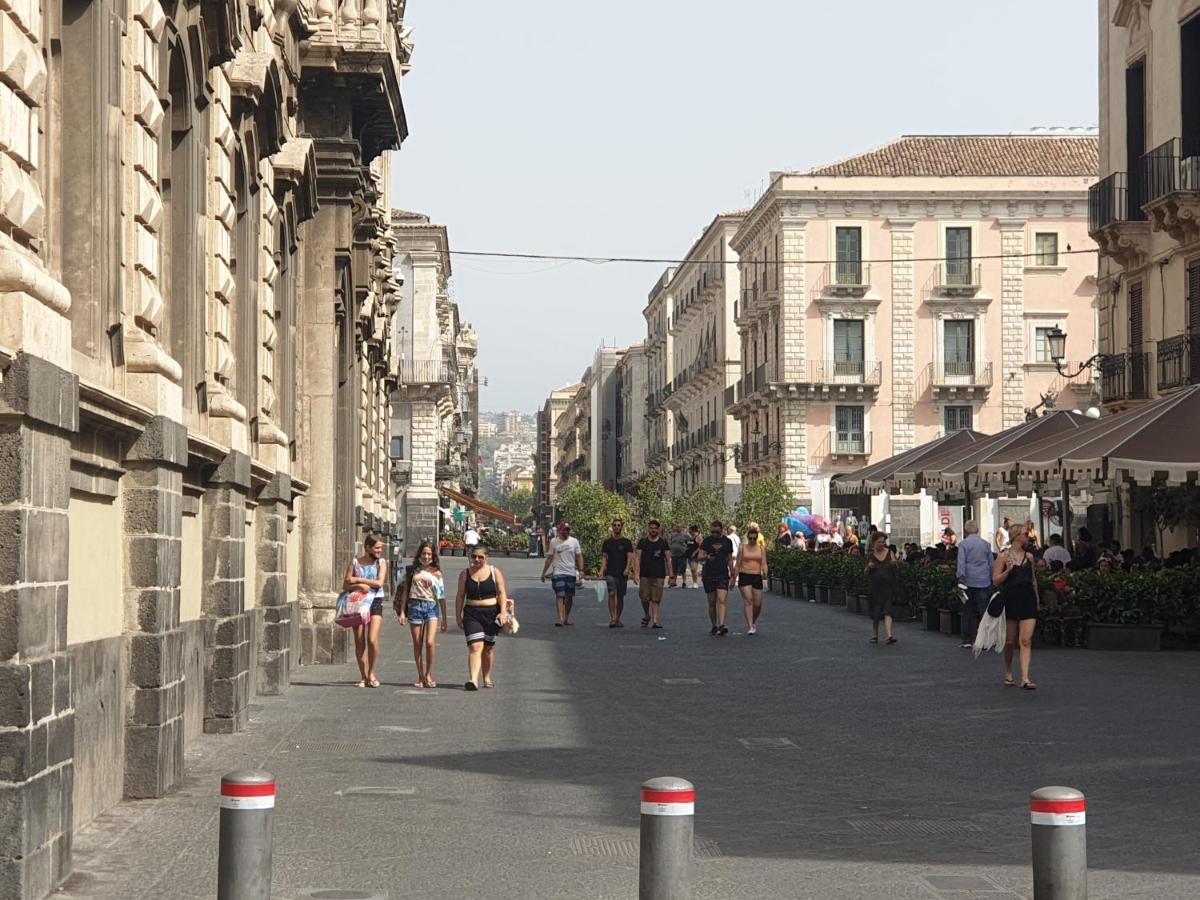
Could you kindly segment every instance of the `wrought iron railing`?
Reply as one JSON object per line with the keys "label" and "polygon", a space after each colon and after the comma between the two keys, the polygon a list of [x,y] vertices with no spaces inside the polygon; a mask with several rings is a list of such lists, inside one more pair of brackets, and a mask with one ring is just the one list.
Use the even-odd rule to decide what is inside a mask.
{"label": "wrought iron railing", "polygon": [[992,384],[992,363],[983,363],[977,360],[966,361],[943,361],[929,364],[929,375],[930,383],[937,386],[964,386],[987,387]]}
{"label": "wrought iron railing", "polygon": [[1191,384],[1200,383],[1200,334],[1183,334],[1158,342],[1156,354],[1157,370],[1157,385],[1159,390],[1166,390]]}
{"label": "wrought iron railing", "polygon": [[1132,351],[1124,354],[1102,356],[1098,365],[1100,371],[1102,401],[1106,403],[1121,400],[1146,399],[1149,395],[1149,354],[1141,351]]}
{"label": "wrought iron railing", "polygon": [[1089,221],[1089,231],[1094,232],[1118,222],[1141,221],[1146,217],[1142,209],[1146,192],[1144,172],[1135,170],[1132,175],[1124,172],[1115,172],[1090,187],[1088,207]]}

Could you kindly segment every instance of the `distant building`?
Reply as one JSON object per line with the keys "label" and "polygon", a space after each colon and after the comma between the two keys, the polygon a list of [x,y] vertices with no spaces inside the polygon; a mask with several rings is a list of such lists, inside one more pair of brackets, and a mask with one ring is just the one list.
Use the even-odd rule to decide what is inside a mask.
{"label": "distant building", "polygon": [[647,473],[646,452],[647,447],[644,410],[647,399],[647,359],[645,345],[638,343],[627,348],[617,364],[614,374],[616,392],[614,410],[616,488],[623,494],[630,495],[636,493],[639,479]]}
{"label": "distant building", "polygon": [[[801,173],[780,173],[742,222],[731,244],[740,257],[742,292],[736,319],[741,338],[742,373],[729,409],[739,422],[738,465],[745,480],[774,475],[788,483],[801,501],[829,514],[829,477],[890,456],[960,428],[991,433],[1021,422],[1044,394],[1072,393],[1050,359],[1048,337],[1056,327],[1067,332],[1067,359],[1085,361],[1095,347],[1095,275],[1092,255],[1067,253],[1093,247],[1086,225],[1087,189],[1098,168],[1096,136],[1054,133],[1010,136],[906,136],[873,150]],[[868,497],[848,497],[838,502],[862,515],[868,512]]]}
{"label": "distant building", "polygon": [[577,383],[551,392],[537,416],[536,454],[535,465],[535,515],[540,523],[549,522],[553,517],[558,492],[556,471],[559,459],[560,447],[557,425],[560,415],[572,401],[582,384]]}
{"label": "distant building", "polygon": [[494,421],[481,421],[479,424],[479,432],[481,437],[491,437],[497,435],[500,430]]}
{"label": "distant building", "polygon": [[667,268],[649,293],[647,303],[643,313],[646,323],[647,336],[645,342],[647,393],[645,404],[644,432],[646,443],[645,470],[670,476],[671,449],[674,442],[675,426],[674,417],[664,401],[666,396],[673,388],[674,369],[673,362],[673,339],[669,325],[673,310],[669,287],[675,268]]}

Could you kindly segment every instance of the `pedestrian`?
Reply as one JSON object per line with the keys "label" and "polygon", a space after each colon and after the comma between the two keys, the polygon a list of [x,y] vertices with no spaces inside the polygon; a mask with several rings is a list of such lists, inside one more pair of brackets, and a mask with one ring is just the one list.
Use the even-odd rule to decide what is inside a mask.
{"label": "pedestrian", "polygon": [[891,607],[899,597],[899,576],[898,565],[895,555],[888,546],[887,534],[876,531],[866,565],[866,575],[868,586],[868,609],[872,622],[872,632],[871,643],[878,643],[880,620],[884,624],[886,644],[893,644],[897,641],[892,632],[893,620],[891,614]]}
{"label": "pedestrian", "polygon": [[1039,533],[1033,520],[1029,519],[1025,525],[1025,530],[1027,537],[1027,547],[1032,551],[1036,551],[1042,549],[1042,541]]}
{"label": "pedestrian", "polygon": [[468,524],[464,533],[464,544],[467,557],[470,558],[472,552],[475,547],[479,545],[480,541],[480,535],[473,525]]}
{"label": "pedestrian", "polygon": [[603,542],[601,550],[601,564],[599,576],[606,581],[610,619],[609,628],[624,627],[621,620],[634,549],[630,540],[623,535],[623,520],[615,519],[611,526],[612,532],[610,537]]}
{"label": "pedestrian", "polygon": [[809,542],[804,532],[798,529],[794,534],[792,544],[793,548],[800,551],[805,552],[809,549]]}
{"label": "pedestrian", "polygon": [[1077,571],[1094,568],[1098,558],[1096,549],[1089,528],[1083,527],[1078,530],[1071,561],[1068,565],[1069,570]]}
{"label": "pedestrian", "polygon": [[669,586],[673,588],[679,584],[686,588],[687,578],[689,536],[681,523],[676,523],[672,534],[669,540],[671,563]]}
{"label": "pedestrian", "polygon": [[1060,567],[1064,567],[1071,561],[1071,554],[1064,545],[1062,535],[1057,533],[1052,533],[1049,537],[1049,545],[1042,556],[1048,567],[1053,567],[1054,562],[1058,562]]}
{"label": "pedestrian", "polygon": [[699,588],[701,584],[701,561],[697,555],[702,538],[699,525],[694,524],[689,527],[689,540],[687,552],[688,568],[691,578],[691,588]]}
{"label": "pedestrian", "polygon": [[724,533],[722,522],[714,519],[710,524],[710,534],[701,543],[698,555],[703,562],[703,584],[707,599],[712,635],[724,637],[728,632],[725,622],[727,593],[734,581],[735,563],[733,542]]}
{"label": "pedestrian", "polygon": [[342,592],[366,588],[368,598],[371,602],[369,623],[353,626],[356,659],[361,677],[356,687],[378,688],[380,684],[376,676],[376,668],[379,652],[379,638],[383,613],[383,601],[387,579],[388,562],[382,558],[384,547],[382,540],[373,534],[368,534],[363,538],[364,554],[351,561],[344,574]]}
{"label": "pedestrian", "polygon": [[963,524],[964,538],[958,546],[956,570],[958,584],[963,591],[964,608],[962,614],[962,648],[973,648],[977,628],[986,612],[992,590],[992,572],[993,556],[987,542],[980,536],[978,522],[968,521]]}
{"label": "pedestrian", "polygon": [[744,612],[748,628],[747,635],[756,635],[757,623],[762,609],[764,581],[768,576],[768,565],[765,545],[759,541],[761,530],[757,522],[752,521],[747,524],[746,539],[736,556],[735,567],[738,588],[744,603]]}
{"label": "pedestrian", "polygon": [[1036,690],[1036,685],[1029,677],[1032,638],[1036,627],[1040,603],[1034,569],[1036,560],[1026,547],[1027,538],[1023,525],[1013,526],[1010,535],[1010,547],[996,559],[993,569],[993,582],[1000,592],[1006,619],[1007,634],[1004,652],[1005,670],[1004,685],[1014,686],[1012,667],[1013,656],[1019,642],[1021,677],[1021,689]]}
{"label": "pedestrian", "polygon": [[515,603],[508,598],[504,576],[500,570],[490,565],[486,548],[477,547],[470,558],[470,568],[460,573],[456,598],[456,619],[459,628],[464,631],[468,650],[468,679],[463,686],[466,691],[476,691],[479,687],[494,688],[492,674],[494,667],[496,638],[512,612]]}
{"label": "pedestrian", "polygon": [[654,518],[647,523],[647,535],[640,539],[635,548],[633,563],[633,571],[639,587],[639,595],[643,610],[642,629],[651,626],[656,629],[663,628],[660,619],[663,585],[665,580],[670,550],[669,544],[660,534],[660,523]]}
{"label": "pedestrian", "polygon": [[957,535],[951,527],[946,527],[943,531],[941,540],[943,545],[947,549],[956,545],[957,543]]}
{"label": "pedestrian", "polygon": [[996,531],[994,537],[994,551],[998,555],[1008,548],[1010,541],[1010,530],[1012,526],[1010,518],[1005,516],[1000,527]]}
{"label": "pedestrian", "polygon": [[781,522],[777,527],[776,549],[789,549],[792,545],[792,537],[787,525]]}
{"label": "pedestrian", "polygon": [[444,633],[448,625],[445,605],[444,580],[439,558],[431,541],[422,541],[401,584],[401,588],[393,605],[401,624],[410,626],[417,677],[414,688],[437,688],[433,675],[433,667],[436,654],[436,638],[439,630]]}
{"label": "pedestrian", "polygon": [[556,608],[558,617],[555,627],[573,626],[570,615],[577,586],[585,581],[582,550],[578,540],[571,535],[571,525],[565,522],[559,525],[557,536],[551,542],[541,576],[541,581],[545,581],[548,572],[551,576],[551,580],[556,600]]}
{"label": "pedestrian", "polygon": [[735,559],[739,551],[742,540],[741,536],[738,534],[736,525],[731,524],[726,527],[726,534],[733,546],[733,554]]}

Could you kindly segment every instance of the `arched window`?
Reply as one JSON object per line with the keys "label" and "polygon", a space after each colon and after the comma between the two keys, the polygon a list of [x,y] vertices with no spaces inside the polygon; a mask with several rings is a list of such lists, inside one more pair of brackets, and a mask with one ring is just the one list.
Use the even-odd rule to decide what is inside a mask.
{"label": "arched window", "polygon": [[257,180],[248,157],[252,155],[244,149],[234,159],[235,221],[233,244],[235,291],[235,331],[234,335],[235,367],[235,397],[245,408],[252,441],[255,434],[259,409],[258,398],[258,290],[257,261],[259,252],[257,202]]}
{"label": "arched window", "polygon": [[163,208],[161,236],[162,260],[160,284],[166,308],[163,323],[162,344],[182,368],[183,406],[190,410],[197,407],[197,390],[203,379],[204,330],[203,296],[198,268],[201,258],[201,235],[198,217],[203,182],[200,172],[196,108],[183,44],[176,39],[170,49],[167,70],[167,93],[164,99],[165,114],[162,128],[160,174]]}

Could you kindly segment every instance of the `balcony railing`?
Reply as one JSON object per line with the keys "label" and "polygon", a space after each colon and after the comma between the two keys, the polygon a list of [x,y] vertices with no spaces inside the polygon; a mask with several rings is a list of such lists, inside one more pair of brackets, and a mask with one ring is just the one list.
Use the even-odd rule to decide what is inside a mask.
{"label": "balcony railing", "polygon": [[871,434],[841,433],[833,436],[832,443],[832,452],[834,456],[866,456],[871,454]]}
{"label": "balcony railing", "polygon": [[810,360],[808,366],[808,380],[810,384],[823,385],[851,384],[877,386],[881,383],[882,367],[880,362],[868,360]]}
{"label": "balcony railing", "polygon": [[973,264],[969,257],[962,259],[952,259],[937,266],[934,279],[935,287],[942,293],[977,292],[981,285],[981,265],[977,263]]}
{"label": "balcony railing", "polygon": [[452,384],[455,380],[455,373],[452,367],[441,361],[402,360],[397,365],[397,376],[400,384]]}
{"label": "balcony railing", "polygon": [[1146,190],[1143,173],[1135,171],[1132,177],[1124,172],[1115,172],[1089,188],[1089,231],[1093,233],[1111,225],[1122,222],[1142,221],[1146,218],[1141,206],[1145,203]]}
{"label": "balcony railing", "polygon": [[935,387],[990,387],[992,383],[992,365],[975,360],[969,361],[942,361],[929,364],[929,376],[930,384]]}
{"label": "balcony railing", "polygon": [[870,265],[859,260],[843,260],[825,265],[814,286],[814,295],[818,297],[861,297],[869,290],[871,283]]}
{"label": "balcony railing", "polygon": [[1200,334],[1186,334],[1163,340],[1158,342],[1156,355],[1157,365],[1157,386],[1160,391],[1192,384],[1200,383]]}
{"label": "balcony railing", "polygon": [[1102,402],[1107,403],[1122,400],[1146,399],[1148,395],[1149,379],[1148,368],[1149,354],[1139,351],[1122,354],[1102,356],[1098,365],[1100,372]]}

